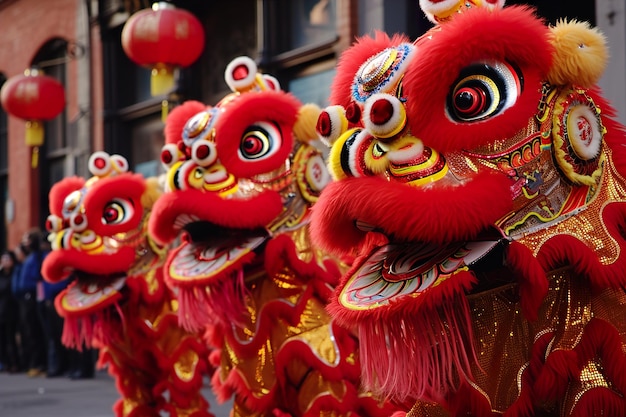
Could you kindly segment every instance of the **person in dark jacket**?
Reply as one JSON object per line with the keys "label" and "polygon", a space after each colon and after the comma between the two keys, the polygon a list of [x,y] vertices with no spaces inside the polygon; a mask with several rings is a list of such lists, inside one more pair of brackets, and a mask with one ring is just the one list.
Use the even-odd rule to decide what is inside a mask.
{"label": "person in dark jacket", "polygon": [[19,371],[20,367],[17,340],[17,328],[18,314],[17,301],[14,296],[12,290],[12,274],[17,261],[14,253],[9,250],[5,250],[0,257],[0,369],[12,373]]}
{"label": "person in dark jacket", "polygon": [[[58,313],[55,307],[54,302],[56,297],[61,291],[67,287],[69,280],[64,280],[57,283],[50,283],[44,280],[43,283],[43,299],[40,303],[40,310],[41,318],[44,328],[44,333],[47,340],[47,377],[55,377],[64,375],[68,372],[69,366],[69,349],[62,344],[62,337],[64,320]],[[44,259],[50,251],[49,246],[46,239],[43,239],[41,247]]]}
{"label": "person in dark jacket", "polygon": [[45,375],[47,366],[47,345],[37,299],[43,302],[43,279],[41,273],[41,264],[45,255],[41,248],[41,232],[37,229],[32,229],[24,234],[20,248],[26,255],[19,274],[16,278],[14,292],[18,300],[19,308],[19,323],[22,339],[22,346],[25,364],[28,370],[28,376],[33,376]]}

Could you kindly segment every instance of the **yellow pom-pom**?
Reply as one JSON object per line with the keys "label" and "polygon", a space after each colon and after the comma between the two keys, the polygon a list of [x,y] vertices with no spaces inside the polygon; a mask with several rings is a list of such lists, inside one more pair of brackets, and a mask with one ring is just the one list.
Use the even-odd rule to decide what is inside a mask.
{"label": "yellow pom-pom", "polygon": [[554,61],[547,77],[549,82],[555,85],[564,85],[573,84],[583,87],[590,87],[597,83],[606,68],[608,57],[608,50],[605,37],[600,31],[592,27],[586,22],[560,20],[555,26],[551,27],[552,37],[552,43],[555,48]]}
{"label": "yellow pom-pom", "polygon": [[293,128],[294,135],[299,141],[307,143],[318,138],[316,127],[317,121],[322,110],[315,104],[305,104],[299,109],[297,120]]}

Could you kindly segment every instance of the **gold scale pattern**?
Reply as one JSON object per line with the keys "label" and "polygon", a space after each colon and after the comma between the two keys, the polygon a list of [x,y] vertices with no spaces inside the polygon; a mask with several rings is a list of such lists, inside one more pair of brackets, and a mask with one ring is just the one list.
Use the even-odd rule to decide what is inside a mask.
{"label": "gold scale pattern", "polygon": [[[285,269],[272,277],[262,273],[246,283],[250,291],[246,301],[249,314],[245,328],[232,328],[232,337],[225,339],[220,370],[222,380],[226,379],[230,373],[234,372],[245,381],[251,395],[258,400],[270,394],[277,384],[275,357],[292,341],[302,341],[325,366],[334,367],[343,361],[353,365],[355,360],[352,355],[342,356],[330,324],[330,319],[323,302],[315,297],[305,299],[303,295],[306,284],[291,270]],[[298,396],[297,402],[301,412],[305,411],[320,393],[328,392],[339,399],[346,393],[344,381],[330,381],[323,378],[318,370],[313,369],[298,361],[292,361],[286,371],[288,379],[293,383],[298,380],[298,387],[294,386]],[[266,338],[262,338],[257,325],[268,312],[263,307],[274,300],[282,300],[292,306],[300,305],[304,304],[304,308],[296,325],[291,325],[283,320],[272,320],[273,325]],[[321,259],[311,246],[306,228],[300,228],[288,233],[296,245],[297,254],[302,261],[309,262],[315,257]],[[243,404],[237,403],[233,410],[233,417],[258,415]],[[250,345],[256,346],[257,352],[251,356],[242,352],[249,349]]]}
{"label": "gold scale pattern", "polygon": [[[470,298],[474,324],[473,329],[478,362],[473,368],[474,382],[473,387],[488,399],[494,413],[503,413],[518,398],[520,391],[520,376],[527,367],[533,342],[546,333],[554,333],[546,357],[555,351],[572,349],[579,343],[584,328],[593,317],[615,324],[622,338],[622,346],[626,350],[626,295],[623,291],[607,289],[593,296],[583,281],[571,275],[569,270],[559,270],[550,275],[550,288],[539,313],[539,320],[531,323],[522,316],[516,285],[511,285]],[[555,417],[567,416],[586,392],[595,387],[613,388],[602,372],[603,366],[600,358],[593,358],[582,371],[580,380],[571,382],[565,400],[552,410],[543,410],[546,416]],[[445,417],[449,415],[443,407],[434,403],[417,402],[406,417]]]}

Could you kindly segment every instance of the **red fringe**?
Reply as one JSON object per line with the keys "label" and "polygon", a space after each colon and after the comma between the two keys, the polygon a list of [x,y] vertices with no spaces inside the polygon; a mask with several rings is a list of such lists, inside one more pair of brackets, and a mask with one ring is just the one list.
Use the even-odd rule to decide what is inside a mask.
{"label": "red fringe", "polygon": [[242,325],[246,310],[245,301],[247,290],[245,286],[243,270],[239,268],[231,272],[230,276],[209,283],[204,287],[194,287],[180,286],[179,291],[179,323],[185,329],[192,332],[202,331],[207,325],[211,326],[219,324],[228,326],[232,323]]}
{"label": "red fringe", "polygon": [[512,242],[508,245],[506,261],[512,271],[514,271],[518,280],[522,312],[527,319],[531,321],[537,320],[538,311],[544,299],[548,292],[549,286],[548,280],[545,271],[529,249],[518,242]]}
{"label": "red fringe", "polygon": [[441,302],[439,306],[427,306],[404,316],[382,321],[369,316],[358,324],[364,385],[377,396],[401,403],[409,399],[417,400],[442,401],[450,391],[457,388],[460,381],[464,379],[471,379],[471,362],[477,363],[474,347],[471,343],[473,339],[470,310],[464,291],[459,290],[448,294],[445,298],[438,298]]}
{"label": "red fringe", "polygon": [[[88,315],[75,317],[73,316],[65,316],[61,342],[66,346],[82,352],[83,346],[89,348],[110,345],[120,339],[118,318],[113,316],[111,311],[105,310]],[[117,303],[115,305],[118,311],[119,316],[123,319],[123,315]]]}

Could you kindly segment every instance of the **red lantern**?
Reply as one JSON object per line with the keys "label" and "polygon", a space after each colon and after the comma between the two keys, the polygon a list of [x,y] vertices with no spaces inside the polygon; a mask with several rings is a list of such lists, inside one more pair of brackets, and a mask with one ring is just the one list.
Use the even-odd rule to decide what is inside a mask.
{"label": "red lantern", "polygon": [[63,110],[65,106],[65,92],[62,84],[54,78],[43,74],[41,70],[34,68],[26,70],[23,75],[19,75],[12,77],[5,82],[0,90],[0,101],[5,111],[14,116],[26,120],[26,134],[25,139],[26,145],[33,148],[31,164],[34,169],[38,163],[38,148],[44,144],[44,128],[42,122],[50,120],[58,116]]}
{"label": "red lantern", "polygon": [[132,15],[125,24],[122,33],[122,45],[127,56],[137,64],[152,68],[151,85],[151,92],[152,96],[164,94],[172,90],[174,86],[174,79],[173,72],[176,67],[185,67],[191,65],[202,53],[204,46],[204,31],[202,25],[196,17],[188,11],[176,8],[172,5],[164,2],[154,3],[151,9],[140,10]]}

